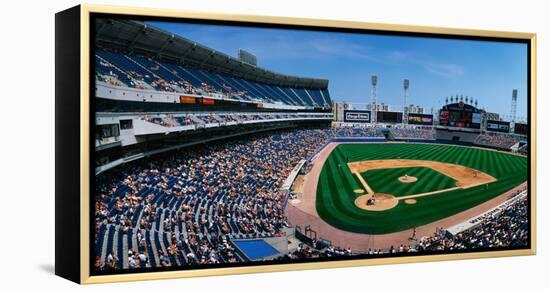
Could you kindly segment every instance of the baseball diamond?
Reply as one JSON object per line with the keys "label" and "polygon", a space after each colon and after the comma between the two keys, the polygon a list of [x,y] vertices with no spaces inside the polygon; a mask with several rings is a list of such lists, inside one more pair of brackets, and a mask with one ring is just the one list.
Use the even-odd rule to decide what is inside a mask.
{"label": "baseball diamond", "polygon": [[[340,144],[329,155],[322,168],[317,189],[316,208],[319,215],[324,221],[337,228],[352,232],[370,234],[384,234],[402,231],[442,219],[478,205],[514,188],[527,180],[527,159],[523,157],[490,150],[449,145],[398,143],[374,144]],[[388,194],[398,197],[415,196],[416,203],[410,205],[401,200],[395,207],[385,210],[366,210],[356,207],[355,201],[359,194],[353,191],[362,187],[361,182],[351,171],[347,162],[351,163],[369,160],[387,160],[385,159],[417,160],[434,161],[471,168],[472,179],[488,174],[496,180],[468,187],[460,187],[455,179],[429,168],[416,166],[412,167],[369,170],[361,174],[373,192]],[[398,181],[398,177],[406,174],[419,178],[416,183],[405,184]],[[435,194],[424,194],[432,191],[442,191]]]}

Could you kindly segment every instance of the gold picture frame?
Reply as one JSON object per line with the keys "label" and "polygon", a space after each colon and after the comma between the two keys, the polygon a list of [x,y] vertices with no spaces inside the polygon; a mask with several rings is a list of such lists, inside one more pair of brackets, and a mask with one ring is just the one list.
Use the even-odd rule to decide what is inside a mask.
{"label": "gold picture frame", "polygon": [[[481,30],[386,24],[346,21],[249,15],[211,13],[165,9],[138,8],[83,4],[58,14],[68,13],[72,15],[59,20],[59,38],[65,33],[62,26],[70,24],[78,25],[78,30],[66,37],[78,36],[78,60],[79,78],[78,89],[79,93],[78,110],[74,112],[72,120],[79,122],[78,137],[74,136],[71,143],[59,144],[56,155],[61,154],[64,145],[73,145],[78,142],[78,168],[67,164],[64,168],[68,170],[78,170],[78,203],[62,203],[70,188],[56,188],[56,203],[76,206],[79,213],[78,234],[69,239],[79,241],[74,250],[80,253],[74,260],[64,262],[56,252],[56,274],[82,284],[162,279],[282,271],[335,268],[343,267],[454,260],[511,256],[532,255],[536,254],[536,33],[527,33]],[[90,241],[90,179],[91,175],[90,154],[91,147],[90,132],[90,93],[91,89],[90,76],[90,15],[94,13],[135,16],[146,16],[225,21],[230,22],[234,21],[250,23],[281,24],[300,26],[312,26],[320,28],[348,28],[360,30],[370,30],[412,33],[426,33],[438,35],[473,36],[479,37],[520,39],[527,40],[530,45],[530,82],[527,87],[530,91],[530,113],[529,117],[530,141],[530,213],[531,247],[527,249],[506,250],[490,252],[457,253],[420,256],[387,257],[370,259],[329,261],[288,264],[242,266],[227,268],[210,268],[206,269],[103,275],[90,275]],[[56,229],[61,234],[71,234],[65,227],[67,215],[57,216],[62,207],[57,207],[56,212]],[[62,106],[65,101],[75,90],[64,92],[62,86],[57,89],[56,105]],[[57,126],[56,133],[60,139],[65,138],[64,125]],[[64,63],[55,64],[60,69],[74,69],[75,65],[65,68]],[[68,116],[56,116],[57,121],[66,122]],[[59,166],[67,160],[62,156],[58,157]],[[68,245],[67,243],[56,245],[56,251]],[[56,174],[64,174],[62,167],[56,169]],[[55,77],[64,79],[61,73]],[[75,268],[68,269],[75,266],[79,267],[76,274]],[[56,243],[59,238],[56,231]],[[55,86],[61,86],[60,82]]]}

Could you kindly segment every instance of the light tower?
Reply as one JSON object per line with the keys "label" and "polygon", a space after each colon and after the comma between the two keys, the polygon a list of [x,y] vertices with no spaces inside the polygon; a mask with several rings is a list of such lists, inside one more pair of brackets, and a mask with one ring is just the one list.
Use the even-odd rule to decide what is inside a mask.
{"label": "light tower", "polygon": [[404,102],[403,113],[402,118],[403,124],[407,124],[408,118],[407,100],[409,87],[409,79],[404,79],[403,85],[404,89]]}
{"label": "light tower", "polygon": [[376,75],[372,75],[371,80],[372,87],[371,94],[371,117],[372,123],[376,123],[377,119],[377,110],[376,89],[378,78]]}
{"label": "light tower", "polygon": [[511,123],[510,127],[513,128],[515,125],[516,118],[517,104],[517,89],[513,89],[512,95],[511,112]]}

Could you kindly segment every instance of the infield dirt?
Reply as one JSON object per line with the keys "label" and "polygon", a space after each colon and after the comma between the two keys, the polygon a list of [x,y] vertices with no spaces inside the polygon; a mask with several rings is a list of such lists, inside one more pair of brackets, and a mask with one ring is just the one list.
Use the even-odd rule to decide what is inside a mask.
{"label": "infield dirt", "polygon": [[371,160],[348,163],[348,166],[352,173],[361,173],[369,170],[376,169],[404,168],[407,167],[426,167],[437,171],[457,181],[457,187],[462,188],[468,188],[497,181],[497,179],[481,171],[460,165],[433,161],[421,160],[397,159],[387,159],[385,160]]}

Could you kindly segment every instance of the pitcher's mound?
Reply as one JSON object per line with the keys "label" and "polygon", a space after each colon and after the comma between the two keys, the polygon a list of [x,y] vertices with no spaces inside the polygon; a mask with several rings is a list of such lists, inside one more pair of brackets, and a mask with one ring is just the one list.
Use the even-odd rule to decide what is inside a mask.
{"label": "pitcher's mound", "polygon": [[[360,208],[364,210],[373,211],[381,211],[388,210],[396,206],[399,201],[392,195],[380,193],[375,193],[374,195],[368,194],[360,196],[355,200],[355,205]],[[369,198],[372,201],[369,205]]]}
{"label": "pitcher's mound", "polygon": [[417,181],[418,180],[417,178],[413,176],[409,176],[405,175],[406,176],[402,176],[398,178],[399,181],[403,183],[413,183]]}

